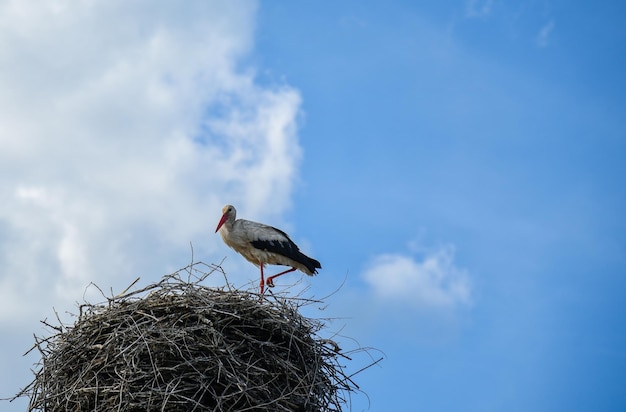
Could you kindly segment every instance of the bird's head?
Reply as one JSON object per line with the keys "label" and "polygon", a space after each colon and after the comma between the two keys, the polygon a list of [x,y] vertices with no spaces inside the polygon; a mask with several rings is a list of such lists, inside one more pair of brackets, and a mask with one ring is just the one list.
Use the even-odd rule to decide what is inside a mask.
{"label": "bird's head", "polygon": [[235,220],[236,213],[236,209],[231,205],[225,205],[222,209],[222,216],[216,228],[215,232],[217,232],[223,225],[226,221],[231,220]]}

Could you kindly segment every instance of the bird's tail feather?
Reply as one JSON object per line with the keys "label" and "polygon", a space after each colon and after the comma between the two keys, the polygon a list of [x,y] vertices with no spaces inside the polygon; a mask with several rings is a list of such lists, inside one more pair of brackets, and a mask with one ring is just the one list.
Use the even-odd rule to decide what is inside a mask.
{"label": "bird's tail feather", "polygon": [[301,259],[298,260],[309,270],[311,276],[312,275],[317,274],[317,268],[321,269],[321,265],[320,262],[301,253]]}

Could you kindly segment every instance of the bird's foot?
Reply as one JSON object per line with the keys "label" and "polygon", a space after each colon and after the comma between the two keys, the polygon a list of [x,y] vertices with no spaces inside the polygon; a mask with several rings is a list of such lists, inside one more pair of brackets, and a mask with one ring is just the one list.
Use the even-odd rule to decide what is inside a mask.
{"label": "bird's foot", "polygon": [[266,285],[269,287],[274,287],[273,279],[269,278],[268,278],[266,282]]}

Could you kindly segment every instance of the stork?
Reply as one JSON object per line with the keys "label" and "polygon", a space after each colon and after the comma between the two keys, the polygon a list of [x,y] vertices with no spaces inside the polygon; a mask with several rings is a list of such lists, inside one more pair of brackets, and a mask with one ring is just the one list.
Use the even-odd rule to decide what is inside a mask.
{"label": "stork", "polygon": [[[243,219],[236,219],[236,209],[231,205],[225,205],[222,210],[222,216],[215,231],[219,231],[224,242],[250,262],[260,268],[261,279],[260,284],[260,293],[263,295],[265,285],[274,287],[273,279],[297,269],[310,276],[317,273],[316,269],[321,268],[320,262],[303,254],[285,232],[271,226]],[[265,264],[292,266],[289,269],[269,277],[264,282],[264,268]]]}

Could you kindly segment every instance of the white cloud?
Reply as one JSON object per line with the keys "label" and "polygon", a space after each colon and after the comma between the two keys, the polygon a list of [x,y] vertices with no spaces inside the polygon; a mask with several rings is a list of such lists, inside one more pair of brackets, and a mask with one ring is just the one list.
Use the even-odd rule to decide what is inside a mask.
{"label": "white cloud", "polygon": [[446,246],[428,254],[418,261],[414,257],[400,254],[386,254],[375,257],[362,275],[374,290],[375,294],[381,299],[413,305],[418,307],[435,308],[446,308],[461,305],[467,305],[471,303],[471,287],[468,273],[464,270],[457,267],[454,262],[454,247]]}
{"label": "white cloud", "polygon": [[492,8],[493,8],[494,0],[466,0],[466,17],[470,18],[475,17],[485,17],[491,14]]}
{"label": "white cloud", "polygon": [[542,26],[537,35],[536,40],[539,47],[546,47],[550,44],[550,39],[555,27],[555,24],[553,20],[549,20],[544,26]]}
{"label": "white cloud", "polygon": [[0,2],[0,230],[0,322],[19,319],[81,299],[85,286],[92,281],[107,289],[111,285],[128,285],[137,275],[159,275],[183,265],[189,256],[189,241],[193,241],[196,258],[219,260],[225,253],[218,236],[212,233],[224,203],[235,203],[247,216],[276,219],[288,205],[300,158],[296,124],[300,103],[299,92],[286,86],[259,86],[252,68],[241,67],[242,58],[252,49],[256,3],[223,1],[159,2],[93,1],[79,2],[61,0],[50,2]]}

